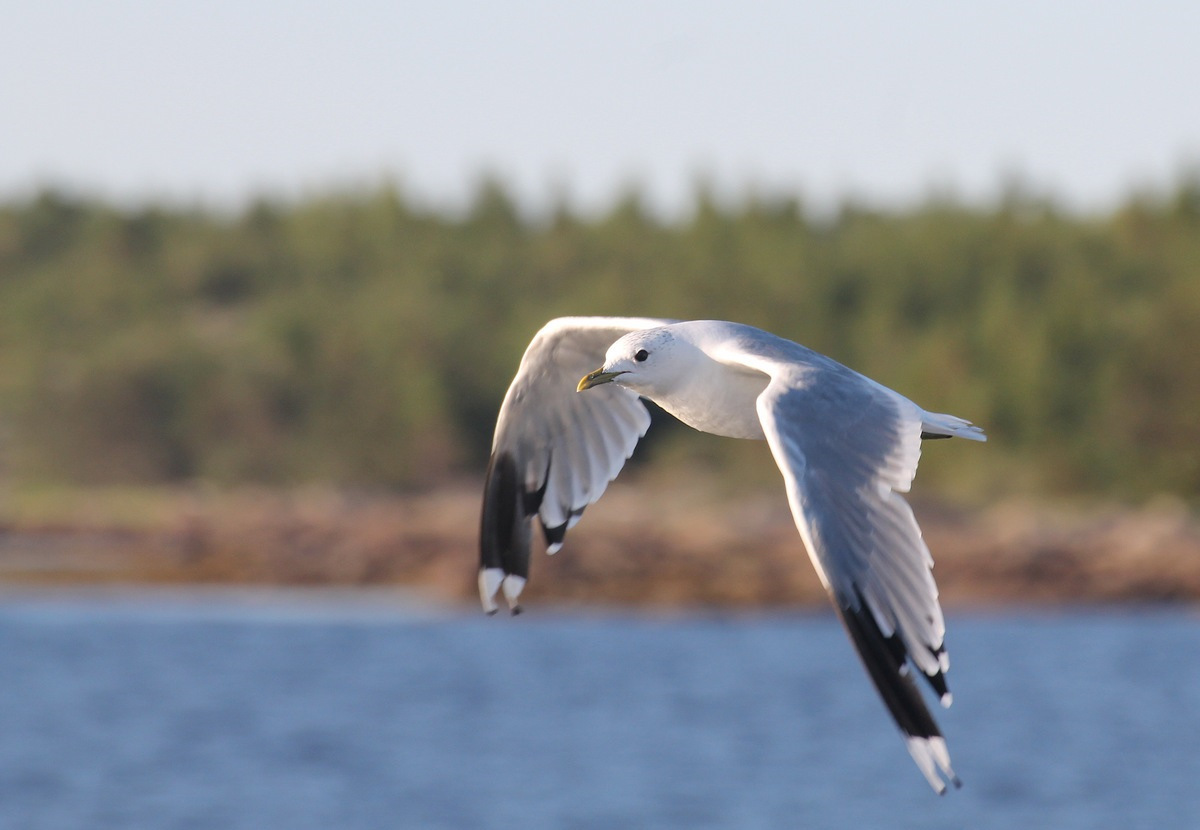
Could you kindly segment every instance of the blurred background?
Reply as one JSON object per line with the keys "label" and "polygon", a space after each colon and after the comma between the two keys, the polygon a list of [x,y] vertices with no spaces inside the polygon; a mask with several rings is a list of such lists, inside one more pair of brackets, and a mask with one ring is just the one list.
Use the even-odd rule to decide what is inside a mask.
{"label": "blurred background", "polygon": [[[477,827],[516,820],[536,826],[778,826],[805,814],[816,824],[893,817],[900,801],[921,826],[1009,827],[1034,815],[1059,827],[1156,826],[1155,816],[1200,818],[1178,722],[1200,735],[1195,662],[1200,566],[1200,113],[1189,97],[1200,72],[1200,11],[1186,3],[649,4],[129,3],[49,2],[10,8],[0,35],[0,608],[8,746],[0,751],[0,810],[22,827]],[[762,327],[828,354],[932,409],[964,416],[986,428],[990,443],[927,445],[912,496],[952,621],[963,628],[960,702],[945,716],[980,785],[949,807],[929,801],[834,624],[802,551],[766,447],[694,434],[659,417],[640,453],[553,560],[538,558],[527,598],[551,620],[484,626],[471,617],[478,503],[496,412],[526,343],[548,318],[571,313],[730,319]],[[604,681],[646,704],[630,734],[611,734],[614,701],[596,693],[599,653]],[[1030,747],[1048,719],[1076,732],[1054,741],[1064,754],[1031,768]],[[824,639],[846,682],[816,671],[805,649]],[[779,698],[749,717],[738,688],[768,685]],[[1080,696],[1127,707],[1126,690],[1144,701],[1136,711],[1081,713]],[[553,669],[570,695],[545,699],[536,678]],[[460,793],[462,769],[488,783],[472,798]],[[841,704],[842,688],[862,690],[862,736],[853,704]],[[531,741],[547,768],[507,757]],[[1136,776],[1099,758],[1144,759]],[[723,802],[705,780],[740,782]],[[128,790],[130,770],[154,779]]]}

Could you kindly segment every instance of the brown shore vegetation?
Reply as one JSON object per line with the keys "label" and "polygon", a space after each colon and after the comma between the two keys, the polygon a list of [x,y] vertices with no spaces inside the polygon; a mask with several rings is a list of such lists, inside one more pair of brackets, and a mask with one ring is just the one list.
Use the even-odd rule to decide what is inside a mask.
{"label": "brown shore vegetation", "polygon": [[[188,488],[143,491],[83,490],[39,498],[9,498],[0,508],[0,586],[127,585],[352,586],[403,587],[434,601],[463,605],[474,601],[479,500],[473,482],[419,494],[356,493],[331,489],[210,491]],[[731,499],[704,487],[667,491],[636,482],[614,485],[604,499],[590,509],[560,554],[547,558],[535,542],[533,572],[525,597],[529,606],[592,605],[649,608],[754,608],[822,606],[826,601],[780,494],[757,490]],[[935,575],[947,607],[1126,602],[1194,602],[1200,600],[1200,518],[1181,502],[1165,498],[1138,508],[1097,505],[1070,507],[1008,502],[974,510],[914,499],[915,510],[936,561]]]}

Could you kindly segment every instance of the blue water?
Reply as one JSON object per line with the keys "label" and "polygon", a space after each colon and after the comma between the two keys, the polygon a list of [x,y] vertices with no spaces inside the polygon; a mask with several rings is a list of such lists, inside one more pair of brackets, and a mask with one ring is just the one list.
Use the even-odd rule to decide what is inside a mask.
{"label": "blue water", "polygon": [[0,828],[230,828],[298,830],[305,828],[769,828],[800,827],[989,828],[1200,828],[1200,616],[1184,611],[1035,613],[949,616],[953,709],[938,713],[965,788],[938,799],[916,770],[834,619],[825,616],[671,617],[567,615],[540,608],[515,619],[310,605],[7,599],[0,602]]}

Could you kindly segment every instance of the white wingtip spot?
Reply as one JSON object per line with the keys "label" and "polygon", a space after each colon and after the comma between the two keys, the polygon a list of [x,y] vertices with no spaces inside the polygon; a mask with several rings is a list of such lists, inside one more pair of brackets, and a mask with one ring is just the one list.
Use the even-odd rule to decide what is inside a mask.
{"label": "white wingtip spot", "polygon": [[526,581],[524,578],[516,575],[509,575],[504,578],[502,583],[504,596],[510,608],[515,612],[518,610],[518,599],[525,585]]}
{"label": "white wingtip spot", "polygon": [[953,702],[953,695],[949,692],[944,693],[946,694],[941,695],[940,700],[941,705],[945,708],[949,708]]}
{"label": "white wingtip spot", "polygon": [[948,750],[944,739],[940,737],[921,737],[913,736],[906,738],[906,745],[912,757],[932,788],[940,795],[944,794],[947,788],[943,776],[957,787],[962,785],[950,765]]}
{"label": "white wingtip spot", "polygon": [[546,552],[548,555],[552,555],[556,553],[561,549],[563,543],[560,542],[551,544],[547,547]]}
{"label": "white wingtip spot", "polygon": [[505,578],[504,570],[497,568],[484,568],[479,571],[478,584],[483,609],[489,614],[493,614],[497,611],[498,606],[494,599]]}

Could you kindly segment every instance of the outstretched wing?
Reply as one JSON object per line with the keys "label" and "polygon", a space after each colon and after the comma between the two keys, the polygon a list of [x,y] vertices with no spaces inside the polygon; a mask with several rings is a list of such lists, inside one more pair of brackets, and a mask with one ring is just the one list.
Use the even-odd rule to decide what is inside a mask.
{"label": "outstretched wing", "polygon": [[481,526],[479,586],[484,609],[493,614],[496,609],[495,595],[502,588],[515,614],[517,598],[527,579],[533,515],[539,516],[549,553],[554,553],[587,506],[597,500],[622,467],[650,425],[650,415],[636,394],[615,384],[604,384],[579,395],[576,390],[580,377],[602,364],[609,345],[628,332],[667,324],[673,321],[648,318],[570,317],[551,320],[532,338],[502,405],[496,427],[484,492]]}
{"label": "outstretched wing", "polygon": [[942,735],[910,675],[909,661],[919,669],[947,707],[951,699],[944,676],[949,664],[944,646],[945,625],[931,571],[933,562],[910,507],[900,494],[909,489],[919,458],[924,412],[907,399],[825,358],[805,365],[749,359],[773,378],[757,401],[760,421],[784,478],[794,519],[812,560],[874,684],[902,732],[913,758],[936,792],[945,792],[942,776],[958,785]]}

